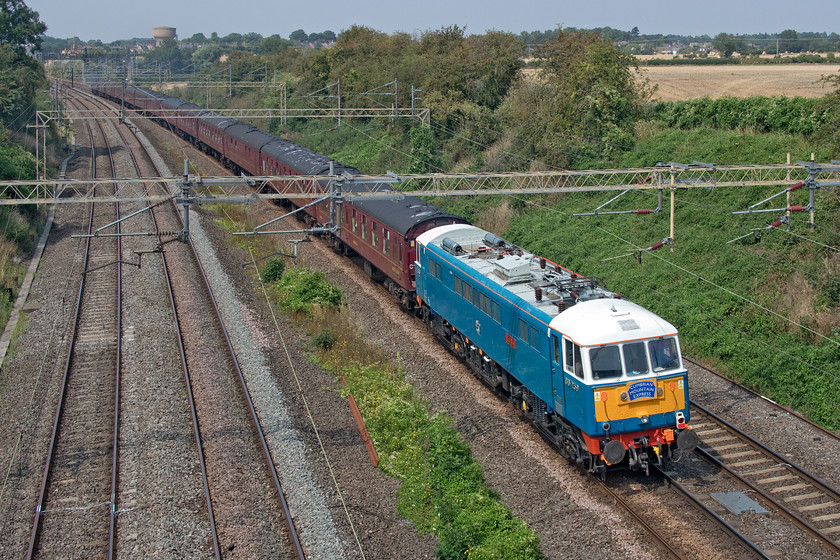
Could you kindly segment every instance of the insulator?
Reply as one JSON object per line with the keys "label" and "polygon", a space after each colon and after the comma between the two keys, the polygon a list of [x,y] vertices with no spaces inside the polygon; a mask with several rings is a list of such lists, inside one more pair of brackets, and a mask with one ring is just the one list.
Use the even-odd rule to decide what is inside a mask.
{"label": "insulator", "polygon": [[659,242],[655,243],[648,248],[648,250],[652,251],[661,248],[664,244],[664,242]]}
{"label": "insulator", "polygon": [[561,299],[557,302],[556,306],[557,305],[559,312],[563,312],[566,308],[566,304],[564,300],[562,299]]}
{"label": "insulator", "polygon": [[650,214],[654,213],[652,209],[637,209],[633,211],[633,212],[638,215],[643,215]]}
{"label": "insulator", "polygon": [[545,258],[541,258],[540,257],[539,262],[540,269],[545,269],[546,267],[546,260]]}
{"label": "insulator", "polygon": [[536,301],[539,302],[542,300],[542,289],[539,287],[535,287],[534,292]]}
{"label": "insulator", "polygon": [[770,227],[774,228],[778,227],[783,224],[782,220],[776,220],[770,224]]}
{"label": "insulator", "polygon": [[580,295],[577,291],[573,290],[569,291],[570,295],[574,300],[578,300],[580,296]]}
{"label": "insulator", "polygon": [[802,211],[806,208],[803,206],[799,205],[796,205],[788,207],[788,210],[792,212],[797,212]]}
{"label": "insulator", "polygon": [[622,299],[622,297],[621,295],[617,293],[613,293],[613,298],[616,299]]}
{"label": "insulator", "polygon": [[790,186],[787,190],[789,191],[793,191],[798,190],[798,189],[803,187],[805,183],[803,182],[799,182],[795,184]]}

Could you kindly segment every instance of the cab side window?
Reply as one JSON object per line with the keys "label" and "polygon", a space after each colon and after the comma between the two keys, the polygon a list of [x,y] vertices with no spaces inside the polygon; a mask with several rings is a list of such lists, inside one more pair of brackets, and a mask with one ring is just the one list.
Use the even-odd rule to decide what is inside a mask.
{"label": "cab side window", "polygon": [[574,343],[570,340],[564,338],[564,368],[567,373],[574,374],[577,378],[584,379],[582,368],[580,346]]}

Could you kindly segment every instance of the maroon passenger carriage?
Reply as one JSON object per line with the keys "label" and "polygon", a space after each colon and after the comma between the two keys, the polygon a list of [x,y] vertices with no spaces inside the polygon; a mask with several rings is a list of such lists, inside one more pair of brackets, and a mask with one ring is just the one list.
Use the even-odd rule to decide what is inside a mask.
{"label": "maroon passenger carriage", "polygon": [[[256,176],[332,176],[343,179],[340,203],[333,206],[336,229],[325,234],[334,248],[347,256],[360,255],[365,270],[371,277],[383,283],[402,306],[408,309],[416,307],[414,264],[416,257],[416,238],[433,227],[467,222],[416,197],[401,195],[387,184],[364,185],[352,180],[361,173],[356,169],[232,118],[225,117],[197,105],[160,93],[120,83],[101,83],[92,86],[93,92],[125,104],[160,122],[220,161],[235,173]],[[331,205],[329,200],[308,206],[314,198],[290,198],[289,204],[305,213],[307,223],[312,226],[325,226],[331,223]],[[303,183],[301,190],[309,195],[328,195],[329,183],[326,178]],[[278,182],[271,186],[280,193],[288,193],[288,185]],[[381,198],[362,196],[369,191],[376,191]]]}

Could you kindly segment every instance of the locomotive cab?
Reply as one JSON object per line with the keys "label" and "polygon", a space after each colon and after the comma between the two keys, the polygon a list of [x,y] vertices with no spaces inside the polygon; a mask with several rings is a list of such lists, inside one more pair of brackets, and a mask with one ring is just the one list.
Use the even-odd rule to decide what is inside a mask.
{"label": "locomotive cab", "polygon": [[597,299],[580,303],[556,316],[549,326],[554,356],[551,362],[555,391],[555,408],[581,431],[579,454],[589,454],[588,467],[594,471],[621,464],[647,471],[650,462],[659,463],[675,448],[692,451],[698,440],[688,426],[689,410],[687,372],[682,363],[676,329],[656,315],[629,301],[617,299]]}

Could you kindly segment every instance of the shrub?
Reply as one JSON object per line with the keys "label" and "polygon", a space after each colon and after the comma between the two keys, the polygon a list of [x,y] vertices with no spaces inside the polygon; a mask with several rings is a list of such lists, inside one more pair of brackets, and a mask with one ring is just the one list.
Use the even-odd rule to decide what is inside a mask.
{"label": "shrub", "polygon": [[337,341],[337,336],[332,332],[327,329],[325,329],[313,336],[312,340],[313,344],[320,350],[328,350],[332,348]]}
{"label": "shrub", "polygon": [[343,294],[340,289],[328,281],[323,273],[310,271],[307,267],[298,267],[289,268],[276,283],[279,294],[278,302],[281,308],[294,312],[300,312],[310,315],[315,304],[328,307],[337,307],[343,302]]}
{"label": "shrub", "polygon": [[285,269],[285,260],[278,257],[270,257],[264,266],[262,275],[264,282],[273,283],[279,280],[282,276]]}

